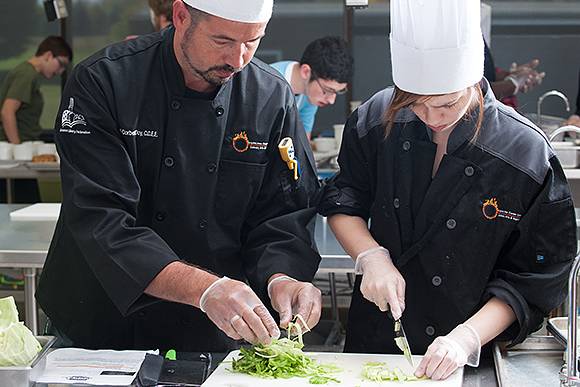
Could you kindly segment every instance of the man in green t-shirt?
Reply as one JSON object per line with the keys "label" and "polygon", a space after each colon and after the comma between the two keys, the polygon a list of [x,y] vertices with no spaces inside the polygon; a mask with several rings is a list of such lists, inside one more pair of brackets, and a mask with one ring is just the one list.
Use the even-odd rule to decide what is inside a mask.
{"label": "man in green t-shirt", "polygon": [[19,65],[8,73],[0,91],[0,141],[8,141],[17,145],[23,141],[39,140],[42,129],[40,125],[40,117],[42,113],[44,102],[40,89],[39,74],[48,79],[54,76],[61,74],[72,60],[72,50],[65,40],[58,36],[48,36],[39,46],[35,56]]}

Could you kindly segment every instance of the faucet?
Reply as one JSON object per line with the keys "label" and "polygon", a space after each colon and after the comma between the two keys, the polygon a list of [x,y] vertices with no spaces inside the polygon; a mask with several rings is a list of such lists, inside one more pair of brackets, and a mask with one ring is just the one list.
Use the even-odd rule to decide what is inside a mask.
{"label": "faucet", "polygon": [[[566,363],[561,371],[560,380],[560,385],[568,387],[576,386],[580,386],[580,380],[578,367],[577,346],[578,312],[578,304],[577,300],[578,292],[578,276],[580,269],[580,255],[575,259],[569,278],[569,300],[568,323],[568,333],[566,359]],[[565,367],[566,375],[562,375]]]}
{"label": "faucet", "polygon": [[563,99],[566,104],[566,109],[568,113],[570,111],[570,107],[568,99],[564,94],[556,90],[552,90],[545,93],[541,96],[539,97],[537,105],[537,124],[541,129],[541,105],[544,99],[550,95],[554,95],[558,96]]}

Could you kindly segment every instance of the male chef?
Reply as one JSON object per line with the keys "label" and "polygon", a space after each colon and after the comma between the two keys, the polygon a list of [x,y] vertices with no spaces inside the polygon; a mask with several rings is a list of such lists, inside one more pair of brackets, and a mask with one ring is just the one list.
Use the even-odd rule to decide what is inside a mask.
{"label": "male chef", "polygon": [[285,327],[294,315],[299,313],[311,328],[319,321],[321,305],[321,292],[310,283],[321,259],[315,249],[313,196],[319,188],[312,157],[290,87],[276,70],[253,57],[272,14],[273,0],[175,0],[173,15],[174,25],[156,33],[111,45],[78,65],[66,85],[54,131],[61,162],[63,193],[62,208],[36,296],[52,325],[50,332],[61,338],[66,345],[89,348],[136,349],[175,349],[179,351],[228,351],[242,338],[251,343],[268,343],[280,334],[277,323],[267,308],[270,304],[279,314],[280,326]]}

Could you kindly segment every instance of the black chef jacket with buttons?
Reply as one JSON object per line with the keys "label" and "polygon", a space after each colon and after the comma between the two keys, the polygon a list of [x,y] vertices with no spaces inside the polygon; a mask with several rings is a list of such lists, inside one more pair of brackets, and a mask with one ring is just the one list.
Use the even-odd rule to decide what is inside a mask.
{"label": "black chef jacket with buttons", "polygon": [[[53,323],[78,346],[93,348],[171,349],[193,351],[227,351],[234,344],[199,309],[181,304],[160,301],[144,294],[146,288],[157,274],[169,263],[182,260],[235,279],[246,281],[267,303],[266,284],[272,274],[281,272],[303,281],[311,281],[320,260],[314,241],[315,208],[309,202],[319,189],[311,151],[289,85],[275,70],[255,59],[223,86],[212,100],[186,98],[184,79],[173,50],[174,27],[170,27],[159,33],[112,45],[78,65],[67,83],[55,127],[55,137],[60,156],[63,187],[63,204],[36,296],[41,306]],[[284,136],[292,138],[301,173],[297,181],[276,147]]]}
{"label": "black chef jacket with buttons", "polygon": [[[431,130],[408,109],[400,110],[390,134],[384,141],[383,114],[394,91],[390,88],[380,91],[348,118],[339,159],[340,171],[326,187],[320,210],[325,216],[340,213],[370,219],[370,231],[378,243],[389,250],[394,263],[406,281],[405,308],[402,320],[413,353],[422,354],[435,337],[446,334],[473,315],[491,296],[497,296],[514,308],[518,320],[498,338],[518,343],[540,326],[543,320],[566,297],[568,272],[576,251],[576,223],[571,193],[563,171],[545,135],[528,120],[496,100],[486,81],[481,82],[485,96],[482,126],[474,144],[470,143],[479,114],[479,108],[470,119],[462,120],[450,135],[445,155],[433,179],[432,174],[437,145],[432,142]],[[393,322],[372,303],[363,298],[359,288],[362,276],[358,276],[349,313],[345,350],[352,352],[400,353],[393,338]]]}

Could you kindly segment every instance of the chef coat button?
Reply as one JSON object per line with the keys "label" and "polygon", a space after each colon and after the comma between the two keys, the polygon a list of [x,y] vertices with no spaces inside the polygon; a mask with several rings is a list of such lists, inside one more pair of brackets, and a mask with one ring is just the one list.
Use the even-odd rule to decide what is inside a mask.
{"label": "chef coat button", "polygon": [[425,330],[426,334],[429,336],[433,336],[435,333],[435,328],[432,326],[427,326]]}
{"label": "chef coat button", "polygon": [[442,278],[439,276],[434,276],[432,279],[432,283],[434,286],[438,286],[441,285],[442,281]]}
{"label": "chef coat button", "polygon": [[183,325],[187,325],[189,324],[189,320],[186,316],[185,318],[183,318],[181,322],[182,322]]}
{"label": "chef coat button", "polygon": [[177,100],[173,100],[171,104],[171,106],[172,110],[176,111],[180,109],[181,105],[181,103]]}
{"label": "chef coat button", "polygon": [[165,220],[165,218],[166,214],[163,212],[158,212],[156,215],[156,219],[161,222]]}
{"label": "chef coat button", "polygon": [[409,151],[411,147],[411,143],[407,140],[403,142],[403,150],[408,151]]}
{"label": "chef coat button", "polygon": [[210,174],[212,174],[216,171],[217,167],[218,166],[214,163],[208,163],[206,166],[206,172]]}
{"label": "chef coat button", "polygon": [[465,175],[469,177],[473,176],[473,175],[475,171],[473,167],[471,166],[467,166],[464,171]]}
{"label": "chef coat button", "polygon": [[198,222],[198,227],[200,230],[204,230],[206,229],[208,225],[208,221],[204,219],[203,219]]}
{"label": "chef coat button", "polygon": [[393,204],[396,209],[398,209],[400,207],[400,203],[399,198],[395,198],[393,201]]}
{"label": "chef coat button", "polygon": [[173,158],[171,157],[166,157],[164,160],[164,164],[168,167],[172,167],[174,164],[175,163]]}
{"label": "chef coat button", "polygon": [[446,227],[451,230],[455,228],[457,225],[457,223],[455,219],[448,219],[446,223]]}
{"label": "chef coat button", "polygon": [[140,317],[144,317],[146,314],[146,312],[142,310],[141,309],[138,313],[138,314]]}
{"label": "chef coat button", "polygon": [[219,106],[215,109],[215,113],[217,117],[219,117],[223,115],[225,111],[226,110],[222,107],[224,106]]}

